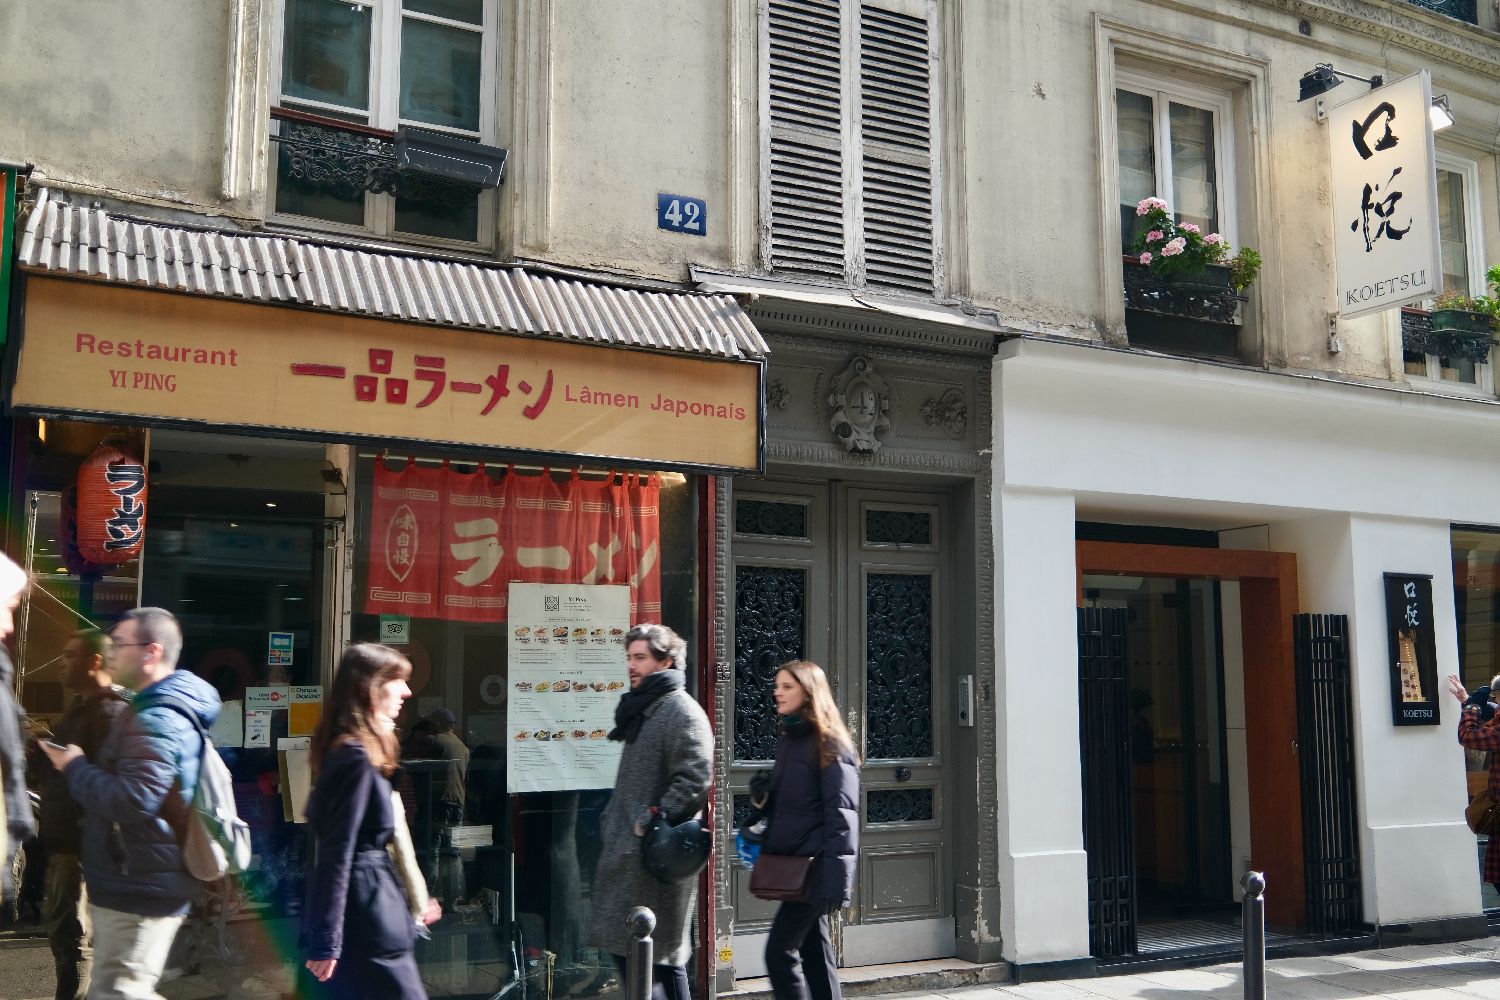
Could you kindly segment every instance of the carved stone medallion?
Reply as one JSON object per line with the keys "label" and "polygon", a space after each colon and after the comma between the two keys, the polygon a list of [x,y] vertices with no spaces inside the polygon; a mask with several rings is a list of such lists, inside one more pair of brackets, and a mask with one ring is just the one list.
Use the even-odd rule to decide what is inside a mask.
{"label": "carved stone medallion", "polygon": [[849,453],[874,454],[882,445],[880,437],[890,429],[890,397],[888,385],[864,356],[855,356],[844,370],[833,380],[827,403],[832,411],[830,426],[838,443]]}
{"label": "carved stone medallion", "polygon": [[785,411],[790,403],[790,393],[782,379],[774,379],[767,388],[767,402],[770,407],[778,411]]}
{"label": "carved stone medallion", "polygon": [[960,388],[950,388],[941,397],[928,399],[921,405],[920,412],[929,426],[940,426],[952,437],[956,439],[964,436],[967,426],[967,405],[964,391]]}

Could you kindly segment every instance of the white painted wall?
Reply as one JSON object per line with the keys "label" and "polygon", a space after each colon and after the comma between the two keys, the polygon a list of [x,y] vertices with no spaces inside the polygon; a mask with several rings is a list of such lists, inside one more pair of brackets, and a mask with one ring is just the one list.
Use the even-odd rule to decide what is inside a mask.
{"label": "white painted wall", "polygon": [[1353,591],[1356,612],[1351,622],[1359,780],[1366,868],[1367,914],[1381,924],[1479,911],[1480,891],[1475,866],[1474,839],[1463,818],[1466,795],[1463,752],[1455,737],[1459,706],[1442,690],[1440,727],[1394,727],[1391,722],[1388,638],[1385,630],[1383,572],[1432,574],[1434,623],[1440,690],[1447,675],[1458,672],[1449,526],[1446,522],[1417,522],[1357,516],[1350,521]]}
{"label": "white painted wall", "polygon": [[1003,956],[1011,962],[1032,963],[1085,957],[1088,953],[1087,859],[1083,850],[1081,776],[1079,755],[1076,608],[1077,582],[1072,558],[1058,558],[1072,551],[1075,515],[1072,497],[1066,493],[1025,488],[994,490],[996,643],[995,684],[997,735],[998,818]]}
{"label": "white painted wall", "polygon": [[[1062,615],[1074,611],[1073,579],[1050,581],[1054,561],[1074,567],[1072,536],[1042,514],[1040,496],[1058,517],[1071,496],[1081,516],[1148,524],[1177,523],[1224,529],[1225,545],[1293,552],[1298,556],[1300,605],[1304,610],[1350,614],[1354,676],[1357,773],[1366,917],[1382,925],[1479,912],[1480,899],[1472,836],[1462,821],[1465,792],[1462,750],[1455,740],[1456,706],[1447,698],[1439,727],[1392,726],[1382,573],[1389,571],[1432,574],[1440,676],[1457,671],[1457,647],[1451,581],[1450,522],[1496,523],[1493,497],[1500,494],[1500,463],[1493,461],[1500,406],[1067,345],[1015,342],[1004,345],[996,365],[996,537],[1019,552],[997,553],[997,621],[1003,659],[996,674],[1014,690],[1060,683],[1077,650],[1046,631],[1072,634]],[[1073,907],[1067,893],[1048,898],[1039,913],[1025,886],[1028,836],[1055,851],[1069,846],[1046,822],[1017,824],[1021,803],[1033,802],[1035,776],[1006,757],[1029,722],[1008,712],[1002,699],[1002,783],[1011,810],[1002,849],[1025,917],[1004,932],[1019,954],[1026,954],[1027,920],[1062,924]],[[1230,656],[1225,667],[1231,736],[1243,735],[1241,673]],[[1048,819],[1074,815],[1078,786],[1049,776]],[[1232,839],[1236,858],[1250,852],[1245,800],[1231,796]],[[1238,649],[1236,606],[1225,591],[1225,653]],[[1230,742],[1231,786],[1243,787],[1243,740]],[[1016,676],[1016,654],[1030,655],[1030,682]]]}
{"label": "white painted wall", "polygon": [[1159,511],[1218,512],[1227,528],[1328,510],[1481,523],[1497,520],[1493,498],[1500,495],[1500,462],[1493,461],[1500,438],[1500,403],[1462,400],[1363,385],[1039,341],[1010,341],[1001,345],[997,370],[997,483],[1075,491],[1082,507],[1094,502],[1155,504]]}
{"label": "white painted wall", "polygon": [[1433,599],[1439,682],[1459,669],[1453,602],[1450,530],[1448,522],[1331,514],[1273,523],[1271,530],[1273,548],[1298,554],[1300,604],[1308,611],[1350,614],[1357,786],[1365,918],[1383,924],[1476,913],[1480,910],[1480,882],[1475,863],[1474,838],[1462,819],[1466,795],[1463,751],[1456,741],[1457,705],[1441,692],[1442,725],[1434,727],[1396,727],[1391,722],[1389,648],[1386,632],[1383,572],[1429,574],[1434,577]]}

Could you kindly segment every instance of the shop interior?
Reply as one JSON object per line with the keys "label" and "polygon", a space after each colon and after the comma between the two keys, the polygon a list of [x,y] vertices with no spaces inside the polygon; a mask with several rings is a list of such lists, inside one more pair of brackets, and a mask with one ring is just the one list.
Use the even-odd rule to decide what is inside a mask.
{"label": "shop interior", "polygon": [[1091,606],[1127,608],[1128,719],[1136,906],[1143,950],[1153,939],[1171,937],[1191,941],[1198,935],[1215,936],[1214,926],[1233,926],[1239,913],[1233,892],[1223,669],[1219,615],[1219,584],[1211,580],[1104,575],[1084,577],[1084,595]]}
{"label": "shop interior", "polygon": [[[286,953],[293,951],[310,853],[306,824],[299,821],[296,741],[310,732],[291,710],[258,710],[268,690],[322,689],[329,681],[344,640],[394,643],[413,663],[412,692],[398,725],[403,764],[398,781],[430,893],[442,902],[445,915],[416,950],[431,995],[493,997],[521,989],[534,996],[593,996],[619,988],[613,961],[584,941],[600,819],[610,784],[513,793],[510,705],[513,626],[501,611],[485,622],[373,613],[363,603],[371,563],[371,500],[377,462],[398,470],[410,462],[488,476],[547,476],[561,482],[625,476],[612,470],[556,469],[382,453],[328,444],[181,430],[151,430],[73,421],[17,421],[18,508],[29,512],[22,530],[38,586],[22,609],[18,638],[25,704],[42,728],[67,706],[56,659],[71,632],[94,624],[107,629],[116,614],[138,603],[166,607],[182,622],[185,642],[180,665],[213,683],[226,706],[213,735],[234,776],[240,815],[250,824],[256,853],[251,870],[230,893],[197,910],[170,963],[182,982],[162,986],[168,997],[260,979],[270,988],[288,988]],[[149,485],[146,542],[138,558],[83,577],[64,564],[64,496],[82,463],[109,435],[123,436],[147,461]],[[694,642],[698,610],[696,482],[670,471],[652,477],[660,487],[660,619]],[[611,713],[617,692],[597,696]]]}

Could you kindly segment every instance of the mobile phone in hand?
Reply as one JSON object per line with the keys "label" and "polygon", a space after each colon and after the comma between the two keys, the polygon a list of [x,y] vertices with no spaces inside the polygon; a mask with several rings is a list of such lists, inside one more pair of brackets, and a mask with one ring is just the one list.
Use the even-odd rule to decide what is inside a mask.
{"label": "mobile phone in hand", "polygon": [[68,749],[66,745],[61,744],[51,740],[42,740],[42,744],[48,748],[58,751],[65,751]]}

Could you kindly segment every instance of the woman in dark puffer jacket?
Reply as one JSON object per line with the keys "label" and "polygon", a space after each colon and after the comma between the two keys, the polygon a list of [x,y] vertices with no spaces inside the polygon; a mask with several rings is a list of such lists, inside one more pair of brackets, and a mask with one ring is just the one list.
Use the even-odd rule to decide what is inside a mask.
{"label": "woman in dark puffer jacket", "polygon": [[782,902],[773,921],[766,944],[765,961],[776,1000],[839,1000],[840,991],[829,930],[829,916],[850,901],[858,848],[859,760],[834,700],[824,671],[813,662],[795,661],[783,665],[777,673],[774,696],[780,724],[768,806],[770,818],[761,853],[814,857],[806,902]]}

